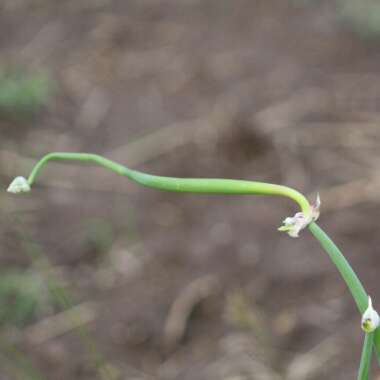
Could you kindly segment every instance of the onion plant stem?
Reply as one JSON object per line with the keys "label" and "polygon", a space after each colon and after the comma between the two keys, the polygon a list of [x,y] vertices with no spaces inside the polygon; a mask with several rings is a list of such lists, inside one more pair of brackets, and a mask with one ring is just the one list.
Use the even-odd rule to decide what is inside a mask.
{"label": "onion plant stem", "polygon": [[346,283],[354,299],[361,314],[363,314],[367,307],[368,301],[368,296],[362,284],[350,265],[339,249],[324,231],[319,227],[317,223],[314,222],[309,224],[309,230],[318,241],[329,256],[331,260],[335,265]]}
{"label": "onion plant stem", "polygon": [[[197,178],[181,178],[158,176],[137,171],[98,155],[87,153],[68,153],[54,152],[46,155],[35,165],[28,179],[28,183],[31,187],[43,166],[50,160],[71,160],[94,163],[104,167],[120,175],[125,176],[137,183],[147,187],[166,191],[196,193],[231,194],[248,194],[282,196],[289,198],[296,202],[305,216],[311,215],[311,206],[305,197],[297,191],[289,187],[267,183],[244,180]],[[356,303],[360,313],[364,313],[368,304],[368,297],[365,290],[357,276],[339,249],[328,236],[316,223],[312,221],[309,225],[310,231],[319,242],[337,268],[348,287]],[[380,331],[378,328],[374,334],[367,334],[364,348],[365,352],[369,352],[372,341],[377,349],[377,355],[380,365]],[[365,367],[360,371],[365,373],[366,369],[365,364],[361,363]]]}
{"label": "onion plant stem", "polygon": [[56,152],[47,154],[34,167],[28,179],[29,186],[32,186],[39,172],[46,163],[51,160],[73,160],[85,162],[92,162],[109,169],[134,181],[144,186],[161,190],[178,192],[201,193],[228,194],[243,194],[270,195],[288,197],[297,203],[305,215],[310,214],[310,205],[306,198],[299,192],[289,187],[273,184],[244,180],[195,178],[179,178],[151,175],[134,170],[98,155],[86,153],[64,153]]}
{"label": "onion plant stem", "polygon": [[[361,314],[367,309],[368,303],[368,296],[363,286],[358,277],[340,250],[324,231],[314,222],[309,225],[309,230],[321,245],[337,268],[350,291]],[[374,343],[376,348],[377,358],[380,366],[380,329],[376,329],[374,333]]]}
{"label": "onion plant stem", "polygon": [[357,380],[368,380],[371,361],[372,352],[374,336],[374,335],[373,331],[372,333],[366,333],[365,335],[362,352],[361,357]]}

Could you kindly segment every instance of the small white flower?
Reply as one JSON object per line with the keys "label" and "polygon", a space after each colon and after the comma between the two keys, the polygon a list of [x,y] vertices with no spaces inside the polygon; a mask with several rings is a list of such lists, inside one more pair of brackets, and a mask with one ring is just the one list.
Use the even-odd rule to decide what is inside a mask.
{"label": "small white flower", "polygon": [[286,231],[290,236],[295,238],[299,236],[299,232],[309,223],[307,218],[305,218],[304,214],[301,212],[299,212],[294,215],[294,217],[287,217],[283,222],[283,226],[278,229],[281,231]]}
{"label": "small white flower", "polygon": [[367,333],[369,333],[373,331],[378,327],[380,323],[380,319],[379,315],[376,310],[373,310],[371,297],[368,297],[368,307],[362,316],[361,325],[362,329]]}
{"label": "small white flower", "polygon": [[8,192],[15,194],[26,192],[28,192],[31,190],[30,186],[28,182],[24,177],[20,176],[18,176],[13,180],[7,189]]}
{"label": "small white flower", "polygon": [[309,216],[305,216],[303,212],[298,212],[292,217],[288,217],[283,221],[283,225],[277,230],[287,232],[291,237],[295,238],[299,237],[299,232],[306,227],[312,222],[317,220],[319,218],[321,202],[320,197],[318,192],[315,203],[311,207],[311,211]]}

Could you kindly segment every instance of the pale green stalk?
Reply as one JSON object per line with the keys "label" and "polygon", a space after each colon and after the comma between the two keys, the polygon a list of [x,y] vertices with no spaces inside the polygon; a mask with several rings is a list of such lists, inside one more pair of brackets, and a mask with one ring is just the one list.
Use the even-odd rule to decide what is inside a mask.
{"label": "pale green stalk", "polygon": [[[309,229],[314,236],[319,242],[337,268],[350,291],[361,314],[364,313],[368,306],[368,296],[362,284],[354,271],[339,249],[323,230],[314,222],[314,223],[309,224]],[[379,365],[380,365],[380,329],[376,329],[374,333],[374,344],[376,348],[376,354]]]}
{"label": "pale green stalk", "polygon": [[[192,178],[178,178],[157,176],[139,172],[95,154],[81,153],[50,153],[43,157],[34,167],[28,179],[28,184],[32,186],[39,172],[46,163],[51,160],[73,160],[87,162],[93,162],[128,178],[142,185],[161,190],[179,192],[224,194],[249,194],[282,196],[290,198],[298,204],[305,217],[311,216],[311,207],[308,201],[302,194],[295,190],[285,186],[252,181],[224,179]],[[309,229],[314,236],[328,254],[330,258],[337,268],[348,287],[357,305],[360,312],[363,313],[367,307],[368,297],[360,281],[351,267],[341,252],[322,229],[315,222],[309,223]],[[378,359],[380,364],[380,332],[378,328],[374,334],[370,334],[366,339],[365,348],[374,342],[377,352]],[[367,353],[363,360],[369,360]],[[365,368],[366,364],[362,362],[360,366]]]}
{"label": "pale green stalk", "polygon": [[346,283],[352,295],[361,314],[363,314],[368,305],[368,296],[362,284],[350,265],[339,249],[323,230],[314,222],[309,224],[309,229],[314,236],[319,242],[329,256],[331,260],[335,265]]}
{"label": "pale green stalk", "polygon": [[309,215],[310,211],[310,206],[308,201],[302,194],[295,190],[285,186],[244,180],[218,179],[194,178],[183,178],[167,177],[152,175],[133,170],[96,154],[80,153],[57,153],[46,154],[34,167],[28,179],[29,186],[32,186],[39,172],[46,163],[51,160],[73,160],[85,162],[92,162],[109,169],[121,175],[125,176],[138,183],[145,186],[161,190],[179,192],[202,193],[235,194],[239,194],[274,195],[288,197],[297,203],[305,215]]}
{"label": "pale green stalk", "polygon": [[365,335],[362,352],[361,357],[357,380],[368,380],[369,376],[372,352],[374,336],[374,335],[373,331],[372,333],[366,333]]}

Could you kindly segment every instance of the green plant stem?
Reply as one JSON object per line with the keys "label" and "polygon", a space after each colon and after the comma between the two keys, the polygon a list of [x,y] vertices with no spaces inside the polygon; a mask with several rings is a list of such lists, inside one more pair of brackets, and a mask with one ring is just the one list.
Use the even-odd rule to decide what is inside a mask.
{"label": "green plant stem", "polygon": [[[157,176],[144,173],[134,170],[98,155],[86,153],[64,153],[57,152],[47,154],[34,167],[28,179],[29,186],[32,186],[35,181],[37,176],[44,165],[51,160],[71,160],[95,163],[130,179],[144,186],[160,190],[179,192],[200,193],[229,194],[244,194],[271,195],[288,197],[297,203],[305,216],[309,216],[311,212],[311,206],[305,197],[297,191],[288,187],[279,185],[260,182],[242,180],[220,179],[196,178],[180,178]],[[366,310],[368,303],[368,297],[365,290],[357,276],[339,249],[319,226],[314,222],[309,225],[309,229],[314,236],[328,254],[330,258],[337,268],[348,287],[355,301],[360,312],[362,313]],[[377,350],[377,356],[380,365],[380,331],[376,330],[374,337],[374,343]]]}
{"label": "green plant stem", "polygon": [[346,283],[355,301],[360,312],[363,314],[368,305],[368,296],[363,286],[352,268],[339,249],[324,231],[319,227],[317,223],[314,222],[309,224],[309,229],[313,235],[319,242],[329,256],[331,260],[335,265]]}
{"label": "green plant stem", "polygon": [[83,153],[63,153],[57,152],[48,154],[41,159],[34,167],[28,179],[29,186],[32,186],[39,172],[46,163],[51,160],[73,160],[85,162],[92,162],[111,170],[132,180],[144,186],[160,190],[179,192],[202,193],[229,194],[238,194],[245,195],[249,194],[282,196],[290,198],[298,204],[301,210],[305,215],[309,215],[311,211],[309,203],[303,195],[297,191],[288,187],[279,185],[243,180],[219,179],[195,178],[181,178],[167,177],[152,175],[133,170],[127,167],[95,154]]}
{"label": "green plant stem", "polygon": [[374,334],[373,332],[371,333],[366,333],[365,335],[362,352],[361,357],[357,380],[368,380],[371,361],[373,344],[374,338]]}
{"label": "green plant stem", "polygon": [[[324,231],[314,222],[308,225],[309,230],[318,241],[329,256],[332,262],[334,263],[348,287],[361,314],[368,308],[368,296],[362,284],[354,271],[339,249]],[[376,348],[377,358],[380,366],[380,330],[376,329],[374,336],[374,343]]]}

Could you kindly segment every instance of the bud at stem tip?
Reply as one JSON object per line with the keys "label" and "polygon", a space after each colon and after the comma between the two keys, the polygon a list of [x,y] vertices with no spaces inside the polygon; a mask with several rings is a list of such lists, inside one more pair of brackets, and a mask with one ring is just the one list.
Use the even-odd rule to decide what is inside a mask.
{"label": "bud at stem tip", "polygon": [[18,176],[13,180],[9,186],[8,185],[7,191],[11,193],[16,194],[27,192],[29,192],[31,189],[29,184],[27,180],[23,177],[22,176]]}

